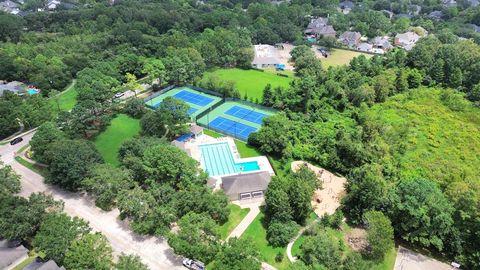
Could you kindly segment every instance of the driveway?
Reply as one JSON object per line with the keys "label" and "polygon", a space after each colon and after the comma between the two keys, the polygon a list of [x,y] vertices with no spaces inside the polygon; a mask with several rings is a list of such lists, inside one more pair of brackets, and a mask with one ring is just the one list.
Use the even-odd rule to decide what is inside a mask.
{"label": "driveway", "polygon": [[164,269],[186,269],[181,266],[181,258],[175,255],[165,240],[155,237],[145,237],[137,234],[131,231],[126,223],[118,219],[119,213],[117,209],[107,212],[100,209],[95,206],[92,199],[87,196],[82,196],[78,194],[64,191],[62,189],[43,183],[43,177],[16,162],[14,158],[14,153],[19,150],[22,146],[27,145],[34,133],[23,135],[23,141],[15,146],[6,145],[0,146],[0,150],[1,160],[6,164],[10,165],[21,177],[22,189],[20,193],[21,196],[27,196],[34,192],[44,192],[52,195],[55,199],[64,201],[64,211],[71,216],[77,216],[89,222],[94,231],[101,232],[109,241],[116,256],[122,253],[129,254],[136,254],[140,256],[143,262],[147,264],[151,270]]}

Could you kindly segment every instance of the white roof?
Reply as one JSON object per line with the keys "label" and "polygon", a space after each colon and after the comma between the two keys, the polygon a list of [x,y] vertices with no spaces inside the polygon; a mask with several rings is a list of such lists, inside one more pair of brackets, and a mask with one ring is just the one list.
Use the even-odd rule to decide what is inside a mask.
{"label": "white roof", "polygon": [[254,45],[254,49],[255,55],[252,64],[256,65],[257,64],[268,64],[272,65],[281,63],[280,62],[280,60],[279,55],[277,50],[274,46],[270,45],[261,44],[257,45]]}

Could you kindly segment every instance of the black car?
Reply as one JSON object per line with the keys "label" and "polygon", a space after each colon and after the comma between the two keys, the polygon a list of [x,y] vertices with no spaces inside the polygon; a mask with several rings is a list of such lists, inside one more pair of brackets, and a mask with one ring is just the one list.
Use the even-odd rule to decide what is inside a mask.
{"label": "black car", "polygon": [[11,141],[10,140],[10,145],[14,145],[24,140],[23,139],[22,137],[18,137],[16,138]]}

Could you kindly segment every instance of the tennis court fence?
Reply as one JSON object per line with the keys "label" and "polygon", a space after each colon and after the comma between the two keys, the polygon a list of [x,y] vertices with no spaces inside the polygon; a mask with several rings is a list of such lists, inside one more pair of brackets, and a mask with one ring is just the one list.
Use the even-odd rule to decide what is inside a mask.
{"label": "tennis court fence", "polygon": [[144,102],[147,102],[167,92],[171,90],[172,89],[178,87],[175,85],[170,85],[166,87],[145,98],[144,97]]}
{"label": "tennis court fence", "polygon": [[200,92],[204,92],[203,93],[215,96],[222,98],[223,98],[223,95],[217,92],[210,90],[206,89],[196,86],[190,85],[186,85],[186,87],[187,87]]}

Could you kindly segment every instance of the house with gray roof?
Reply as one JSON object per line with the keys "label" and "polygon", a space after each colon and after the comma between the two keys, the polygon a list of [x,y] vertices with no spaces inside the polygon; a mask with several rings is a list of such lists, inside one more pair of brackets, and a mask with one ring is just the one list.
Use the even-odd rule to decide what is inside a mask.
{"label": "house with gray roof", "polygon": [[21,12],[20,11],[19,4],[16,3],[10,0],[5,0],[7,1],[0,2],[0,11],[16,15]]}
{"label": "house with gray roof", "polygon": [[23,270],[65,270],[64,266],[60,267],[58,266],[56,262],[52,260],[44,261],[41,259],[37,258],[37,259],[33,261],[25,267],[24,266]]}
{"label": "house with gray roof", "polygon": [[221,187],[225,193],[231,201],[263,197],[266,190],[271,179],[270,173],[265,171],[261,171],[263,172],[240,174],[230,176],[226,176],[221,178],[222,182]]}
{"label": "house with gray roof", "polygon": [[350,48],[356,48],[360,42],[361,36],[362,35],[358,32],[354,32],[346,31],[348,32],[344,32],[339,38],[338,41],[346,45]]}
{"label": "house with gray roof", "polygon": [[475,24],[469,24],[469,26],[475,31],[473,32],[480,33],[480,26],[479,26]]}
{"label": "house with gray roof", "polygon": [[389,40],[389,37],[387,36],[382,36],[384,37],[378,36],[371,40],[371,43],[375,49],[380,49],[386,52],[392,49],[393,47],[393,46]]}
{"label": "house with gray roof", "polygon": [[0,248],[0,269],[3,269],[8,270],[12,269],[28,258],[28,249],[27,249],[22,245],[15,247],[11,247],[7,245],[2,245]]}
{"label": "house with gray roof", "polygon": [[0,96],[4,96],[3,95],[5,91],[9,91],[15,94],[20,95],[24,94],[26,87],[26,85],[21,82],[16,81],[12,81],[12,82],[5,83],[7,82],[0,83]]}
{"label": "house with gray roof", "polygon": [[348,14],[354,7],[354,3],[351,1],[344,1],[340,2],[337,9],[338,11],[343,13],[344,14]]}
{"label": "house with gray roof", "polygon": [[367,52],[371,52],[373,49],[373,45],[368,43],[359,43],[356,48],[358,51]]}
{"label": "house with gray roof", "polygon": [[441,20],[442,20],[443,16],[444,16],[443,12],[439,10],[437,10],[430,12],[428,15],[428,17],[438,21]]}
{"label": "house with gray roof", "polygon": [[395,40],[394,42],[395,46],[402,48],[408,51],[412,49],[420,38],[420,36],[414,32],[410,31],[405,33],[400,33],[395,36]]}
{"label": "house with gray roof", "polygon": [[335,38],[336,32],[333,27],[334,26],[328,25],[328,18],[320,17],[319,18],[313,19],[311,21],[304,32],[307,35],[312,35],[318,38],[326,37],[330,36]]}

